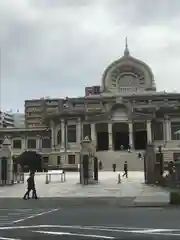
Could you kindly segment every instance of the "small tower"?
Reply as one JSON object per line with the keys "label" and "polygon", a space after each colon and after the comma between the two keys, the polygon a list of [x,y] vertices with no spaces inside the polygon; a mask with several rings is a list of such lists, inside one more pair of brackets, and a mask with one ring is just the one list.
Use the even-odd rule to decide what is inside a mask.
{"label": "small tower", "polygon": [[130,55],[130,53],[128,47],[128,41],[126,36],[125,41],[125,46],[124,55],[125,57],[129,57]]}

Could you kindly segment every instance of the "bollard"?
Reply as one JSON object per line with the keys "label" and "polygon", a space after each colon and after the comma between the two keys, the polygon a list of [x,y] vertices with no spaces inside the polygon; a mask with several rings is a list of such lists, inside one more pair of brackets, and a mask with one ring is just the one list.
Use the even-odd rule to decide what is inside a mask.
{"label": "bollard", "polygon": [[116,183],[120,184],[121,182],[121,176],[119,172],[118,175],[118,182]]}
{"label": "bollard", "polygon": [[22,173],[22,183],[24,183],[24,173]]}
{"label": "bollard", "polygon": [[48,175],[47,173],[46,175],[46,179],[45,184],[49,184]]}

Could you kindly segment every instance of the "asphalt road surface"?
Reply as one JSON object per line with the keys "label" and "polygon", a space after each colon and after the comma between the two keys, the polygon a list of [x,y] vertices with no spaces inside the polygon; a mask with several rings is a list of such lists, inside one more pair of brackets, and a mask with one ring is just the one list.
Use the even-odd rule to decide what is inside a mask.
{"label": "asphalt road surface", "polygon": [[180,208],[124,208],[100,207],[96,208],[96,207],[85,208],[75,207],[77,208],[47,209],[0,209],[0,239],[8,240],[19,239],[39,239],[43,238],[50,239],[98,239],[180,239]]}

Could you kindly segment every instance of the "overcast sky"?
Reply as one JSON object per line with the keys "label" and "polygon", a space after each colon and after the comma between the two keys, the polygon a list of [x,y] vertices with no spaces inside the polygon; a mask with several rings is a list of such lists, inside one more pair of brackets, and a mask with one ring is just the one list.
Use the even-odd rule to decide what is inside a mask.
{"label": "overcast sky", "polygon": [[25,99],[38,98],[48,96],[54,97],[75,96],[79,96],[84,95],[84,87],[88,86],[101,84],[101,77],[105,68],[112,62],[123,55],[124,47],[124,39],[128,35],[128,42],[131,55],[144,61],[152,68],[158,90],[180,91],[180,0],[82,0],[0,0],[0,37],[1,59],[1,107],[4,109],[23,109]]}

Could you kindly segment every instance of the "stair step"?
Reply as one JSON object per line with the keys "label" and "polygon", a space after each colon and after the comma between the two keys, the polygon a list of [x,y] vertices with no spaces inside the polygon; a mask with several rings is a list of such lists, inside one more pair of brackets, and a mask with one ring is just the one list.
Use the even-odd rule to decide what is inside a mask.
{"label": "stair step", "polygon": [[143,171],[144,169],[144,161],[139,159],[137,156],[137,152],[127,153],[129,152],[121,152],[107,151],[104,151],[100,152],[96,152],[96,156],[98,157],[98,160],[101,160],[103,168],[103,170],[112,170],[112,164],[116,163],[117,170],[122,171],[123,171],[124,166],[124,162],[127,161],[129,171]]}

